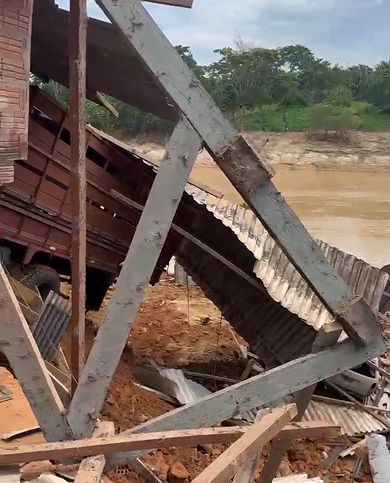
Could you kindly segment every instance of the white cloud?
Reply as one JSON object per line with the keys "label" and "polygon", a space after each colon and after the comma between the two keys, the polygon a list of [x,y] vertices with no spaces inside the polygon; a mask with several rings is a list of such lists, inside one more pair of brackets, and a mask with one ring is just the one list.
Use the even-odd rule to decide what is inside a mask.
{"label": "white cloud", "polygon": [[[143,3],[171,42],[190,46],[199,63],[207,63],[215,59],[214,50],[226,46],[233,46],[235,37],[239,36],[246,41],[269,48],[283,45],[301,43],[312,49],[316,55],[342,64],[363,63],[373,64],[390,56],[387,52],[388,39],[386,18],[390,15],[390,3],[382,0],[194,0],[193,10],[174,8],[148,3]],[[89,16],[104,18],[103,13],[93,0],[88,0]],[[67,7],[69,0],[56,0],[61,7]]]}

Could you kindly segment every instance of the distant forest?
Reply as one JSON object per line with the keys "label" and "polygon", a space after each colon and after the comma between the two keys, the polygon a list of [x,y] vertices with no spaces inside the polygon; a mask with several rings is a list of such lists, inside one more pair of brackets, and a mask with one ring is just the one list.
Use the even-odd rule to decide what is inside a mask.
{"label": "distant forest", "polygon": [[[198,65],[188,47],[180,45],[176,47],[183,60],[189,65],[219,106],[239,129],[271,131],[333,131],[350,130],[377,131],[390,129],[390,61],[383,61],[376,66],[358,65],[347,67],[332,65],[329,61],[316,57],[312,51],[301,45],[292,45],[275,49],[265,49],[245,44],[240,40],[236,40],[234,48],[225,48],[214,51],[221,56],[219,60],[207,66]],[[107,131],[120,131],[129,136],[140,134],[165,135],[171,131],[172,125],[149,114],[144,113],[115,99],[109,99],[119,113],[118,119],[101,107],[89,101],[87,105],[87,121],[97,127]],[[55,97],[57,101],[66,106],[68,102],[68,91],[54,82],[44,83],[34,79],[47,93]]]}

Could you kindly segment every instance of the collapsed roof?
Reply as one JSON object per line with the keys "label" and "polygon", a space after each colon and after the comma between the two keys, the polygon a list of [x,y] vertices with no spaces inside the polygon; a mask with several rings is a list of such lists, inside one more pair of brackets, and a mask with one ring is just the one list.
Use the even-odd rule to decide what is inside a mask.
{"label": "collapsed roof", "polygon": [[[103,93],[162,118],[174,121],[178,118],[178,110],[168,98],[157,80],[149,71],[132,47],[125,41],[117,28],[109,22],[89,18],[87,34],[87,53],[86,57],[87,69],[87,94],[92,100],[96,100],[96,92]],[[67,87],[69,86],[69,59],[68,50],[69,30],[68,26],[69,12],[58,8],[53,0],[34,0],[31,58],[31,72],[44,79],[53,80]]]}

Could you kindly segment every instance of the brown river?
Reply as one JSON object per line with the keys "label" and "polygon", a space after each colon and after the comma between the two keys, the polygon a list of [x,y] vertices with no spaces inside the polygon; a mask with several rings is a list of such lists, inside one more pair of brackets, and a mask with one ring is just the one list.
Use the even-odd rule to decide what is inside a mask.
{"label": "brown river", "polygon": [[[293,170],[287,167],[275,166],[276,174],[274,182],[313,236],[367,261],[378,268],[390,263],[390,172],[369,172],[325,170],[318,171],[312,168]],[[196,166],[191,177],[196,180],[214,188],[233,201],[240,202],[241,198],[220,170],[214,167]]]}

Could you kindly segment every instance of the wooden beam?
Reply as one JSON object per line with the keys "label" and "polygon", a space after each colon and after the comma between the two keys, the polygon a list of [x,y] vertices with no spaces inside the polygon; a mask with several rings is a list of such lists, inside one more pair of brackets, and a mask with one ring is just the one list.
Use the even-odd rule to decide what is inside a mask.
{"label": "wooden beam", "polygon": [[[263,284],[254,276],[249,275],[210,247],[202,242],[191,234],[172,222],[171,229],[181,235],[212,256],[236,273],[256,288],[268,294]],[[144,211],[144,207],[131,199],[121,194],[115,190],[111,189],[110,194],[113,198],[128,206],[130,206],[142,212]]]}
{"label": "wooden beam", "polygon": [[[74,482],[77,483],[100,483],[102,474],[105,466],[106,460],[105,456],[102,454],[100,455],[94,456],[84,459],[81,463]],[[110,422],[99,422],[93,433],[93,438],[102,438],[114,435],[115,431],[114,423]]]}
{"label": "wooden beam", "polygon": [[[290,441],[273,441],[270,452],[263,467],[262,473],[258,479],[257,483],[272,483],[277,471],[290,444]],[[342,332],[342,327],[336,323],[331,324],[326,324],[322,326],[317,335],[312,347],[312,353],[315,354],[324,348],[334,346],[337,342]],[[318,383],[316,383],[303,389],[295,395],[295,400],[298,410],[298,414],[294,421],[300,421],[305,413]]]}
{"label": "wooden beam", "polygon": [[200,138],[185,118],[181,118],[176,127],[166,149],[166,156],[159,169],[153,184],[117,282],[115,291],[107,308],[105,318],[99,330],[82,375],[79,386],[72,400],[69,411],[68,420],[78,437],[87,437],[91,435],[94,425],[94,421],[99,415],[110,383],[127,341],[132,324],[135,318],[144,293],[163,247],[190,173],[195,162],[201,143]]}
{"label": "wooden beam", "polygon": [[295,267],[331,313],[343,326],[349,336],[362,345],[381,336],[381,329],[376,317],[361,297],[355,297],[351,289],[329,264],[317,244],[270,180],[273,173],[263,156],[252,147],[230,124],[207,92],[157,26],[142,4],[137,0],[96,0],[111,21],[122,31],[124,37],[135,50],[172,100],[189,120],[206,144],[208,151]]}
{"label": "wooden beam", "polygon": [[[261,452],[259,451],[253,455],[239,470],[233,479],[233,483],[252,483],[253,481],[255,472],[259,464]],[[266,414],[271,411],[267,409],[260,409],[257,413],[254,424],[257,424]]]}
{"label": "wooden beam", "polygon": [[281,430],[297,413],[296,409],[293,405],[275,409],[266,415],[257,423],[250,428],[244,436],[234,443],[219,457],[198,476],[191,483],[224,483],[232,478],[236,473],[240,467],[274,437],[278,434]]}
{"label": "wooden beam", "polygon": [[33,336],[19,305],[3,267],[0,262],[0,318],[1,322],[0,337],[0,351],[5,354],[16,376],[47,441],[57,441],[72,436],[64,415],[65,409],[55,389]]}
{"label": "wooden beam", "polygon": [[[76,459],[103,454],[110,454],[125,451],[168,448],[174,446],[195,446],[199,444],[229,443],[234,442],[250,431],[250,427],[237,426],[229,427],[204,428],[192,430],[177,430],[154,433],[127,434],[123,433],[114,436],[110,436],[105,424],[102,428],[98,428],[99,432],[93,434],[92,438],[58,443],[39,444],[19,447],[15,446],[0,449],[0,464],[5,464],[22,461],[26,462],[44,460],[72,458]],[[309,422],[299,424],[295,423],[284,427],[275,437],[280,440],[288,440],[306,438],[336,437],[340,435],[340,427],[327,423],[319,422]]]}
{"label": "wooden beam", "polygon": [[85,320],[86,246],[86,188],[87,190],[85,157],[86,149],[85,123],[86,89],[86,57],[87,13],[87,0],[70,0],[69,29],[69,83],[70,87],[69,110],[71,144],[70,148],[71,170],[71,201],[72,221],[71,266],[72,312],[70,324],[71,330],[71,368],[72,376],[71,395],[75,392],[84,365],[85,351]]}
{"label": "wooden beam", "polygon": [[[285,364],[215,393],[196,402],[177,409],[124,433],[139,432],[164,431],[174,429],[187,429],[205,426],[212,426],[233,417],[238,414],[269,403],[296,392],[317,382],[328,378],[349,368],[357,366],[385,350],[385,345],[381,339],[366,347],[357,348],[353,341],[349,340],[315,354],[310,354]],[[130,452],[119,455],[112,455],[108,460],[109,467],[113,468],[126,463],[139,456],[140,452]]]}

